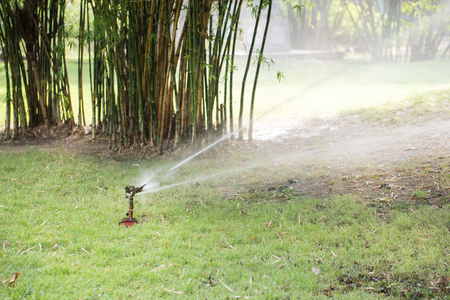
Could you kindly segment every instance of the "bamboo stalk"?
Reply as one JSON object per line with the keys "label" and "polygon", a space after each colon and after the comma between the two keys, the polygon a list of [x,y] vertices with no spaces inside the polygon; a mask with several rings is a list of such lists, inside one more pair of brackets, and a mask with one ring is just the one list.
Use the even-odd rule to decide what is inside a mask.
{"label": "bamboo stalk", "polygon": [[272,0],[268,0],[267,4],[268,6],[268,11],[265,28],[262,41],[261,48],[259,52],[259,56],[258,60],[257,65],[254,81],[252,92],[251,104],[250,109],[249,127],[248,136],[248,140],[251,141],[253,140],[253,136],[254,114],[254,107],[256,90],[259,74],[260,69],[263,58],[264,49],[268,31],[269,26],[272,7]]}
{"label": "bamboo stalk", "polygon": [[262,8],[263,7],[262,3],[260,3],[257,10],[255,23],[253,35],[248,55],[247,62],[242,82],[241,91],[240,103],[239,112],[239,139],[242,140],[243,138],[243,118],[244,102],[244,98],[246,82],[252,57],[253,51],[254,46],[256,41],[257,31],[260,19]]}
{"label": "bamboo stalk", "polygon": [[83,69],[84,47],[84,42],[85,36],[84,37],[85,26],[85,17],[87,5],[87,0],[81,0],[80,5],[80,16],[79,29],[80,33],[78,41],[78,93],[79,97],[78,110],[78,126],[80,130],[85,124],[84,99],[83,90]]}
{"label": "bamboo stalk", "polygon": [[229,90],[230,90],[229,113],[230,121],[229,119],[230,134],[230,138],[234,140],[234,135],[233,102],[233,90],[234,68],[234,59],[236,44],[236,42],[238,34],[238,27],[241,9],[243,1],[244,0],[239,0],[238,4],[237,13],[233,15],[234,28],[232,32],[233,34],[233,39],[231,49],[231,61],[230,66],[231,64],[230,75],[230,86]]}
{"label": "bamboo stalk", "polygon": [[4,3],[2,3],[2,10],[0,10],[0,18],[5,26],[4,31],[2,26],[0,26],[0,46],[4,51],[5,74],[6,84],[6,106],[5,111],[6,109],[5,124],[5,139],[10,139],[10,130],[11,104],[11,92],[10,73],[9,75],[10,69],[10,56],[9,45],[6,44],[6,42],[9,38],[10,28],[9,24],[9,20],[6,19],[6,15],[4,13]]}

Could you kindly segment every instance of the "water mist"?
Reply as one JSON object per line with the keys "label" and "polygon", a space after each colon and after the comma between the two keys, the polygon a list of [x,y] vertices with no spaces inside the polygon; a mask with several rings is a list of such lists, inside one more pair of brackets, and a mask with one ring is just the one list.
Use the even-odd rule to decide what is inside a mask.
{"label": "water mist", "polygon": [[[204,148],[176,164],[166,171],[160,170],[142,174],[139,181],[140,184],[146,184],[143,191],[140,194],[152,193],[191,183],[202,181],[212,178],[239,172],[257,167],[262,165],[266,165],[274,161],[266,162],[249,166],[243,168],[227,170],[208,175],[197,177],[197,178],[165,185],[161,186],[161,182],[164,182],[168,177],[173,177],[176,171],[181,167],[196,157],[220,143],[231,137],[235,132],[226,135]],[[331,73],[307,86],[294,95],[282,101],[268,109],[258,116],[258,120],[264,118],[278,108],[296,99],[319,85],[325,81],[345,71],[348,66],[343,66],[343,67]],[[239,132],[250,125],[247,123],[236,131]]]}

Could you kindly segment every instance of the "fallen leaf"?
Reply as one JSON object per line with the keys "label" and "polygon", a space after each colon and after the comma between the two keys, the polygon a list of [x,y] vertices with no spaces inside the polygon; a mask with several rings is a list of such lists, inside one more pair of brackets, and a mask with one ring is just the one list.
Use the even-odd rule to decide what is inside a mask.
{"label": "fallen leaf", "polygon": [[169,290],[165,288],[164,289],[165,291],[176,294],[182,294],[185,292],[179,291]]}
{"label": "fallen leaf", "polygon": [[37,246],[32,246],[34,247],[31,247],[21,253],[21,255],[35,248]]}
{"label": "fallen leaf", "polygon": [[233,290],[229,287],[221,280],[219,278],[219,282],[231,292],[233,292]]}
{"label": "fallen leaf", "polygon": [[177,263],[170,263],[167,265],[172,266],[181,266],[181,264]]}
{"label": "fallen leaf", "polygon": [[13,276],[11,280],[9,281],[8,286],[12,287],[13,286],[14,286],[18,277],[21,272],[16,272]]}
{"label": "fallen leaf", "polygon": [[200,238],[204,236],[202,233],[201,235],[200,235],[195,238],[194,239],[194,240]]}
{"label": "fallen leaf", "polygon": [[153,269],[150,271],[154,272],[164,269],[166,266],[167,265],[164,264],[160,265],[160,266]]}
{"label": "fallen leaf", "polygon": [[337,271],[339,270],[337,269],[336,269],[332,271],[327,274],[328,276],[336,272]]}

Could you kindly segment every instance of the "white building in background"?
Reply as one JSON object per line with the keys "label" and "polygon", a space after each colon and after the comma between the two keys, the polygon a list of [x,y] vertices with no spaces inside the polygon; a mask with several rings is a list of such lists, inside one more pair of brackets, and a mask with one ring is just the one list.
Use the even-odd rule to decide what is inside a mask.
{"label": "white building in background", "polygon": [[[291,50],[289,31],[289,26],[288,22],[284,17],[281,9],[279,0],[273,0],[272,9],[269,28],[264,51],[266,53],[286,52]],[[239,25],[243,32],[240,38],[247,50],[251,43],[254,31],[255,17],[253,17],[251,8],[245,7],[241,13]],[[267,9],[262,11],[260,20],[257,31],[257,37],[255,47],[260,47],[267,19]],[[244,48],[239,50],[245,50]]]}

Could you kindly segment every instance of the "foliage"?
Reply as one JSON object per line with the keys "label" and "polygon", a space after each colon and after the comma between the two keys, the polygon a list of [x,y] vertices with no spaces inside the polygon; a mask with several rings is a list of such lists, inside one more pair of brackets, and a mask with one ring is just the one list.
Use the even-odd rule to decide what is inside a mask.
{"label": "foliage", "polygon": [[[391,60],[395,61],[431,59],[435,57],[439,46],[448,32],[449,20],[447,1],[430,0],[414,1],[399,1],[395,0],[383,1],[366,0],[350,1],[346,0],[340,1],[319,0],[309,1],[286,1],[284,12],[290,24],[292,46],[297,49],[334,50],[344,49],[353,52],[369,52],[375,60]],[[449,52],[449,47],[444,51],[444,55]],[[407,48],[411,53],[402,49]]]}
{"label": "foliage", "polygon": [[[328,0],[318,0],[316,1],[285,1],[284,10],[290,25],[290,35],[293,48],[313,50],[330,50],[334,48],[333,41],[335,32],[332,32],[330,26],[337,26],[331,22],[341,22],[337,16],[334,21],[332,18],[336,4]],[[335,15],[338,16],[339,12]]]}
{"label": "foliage", "polygon": [[[12,30],[21,27],[14,23],[15,17],[23,11],[31,11],[33,19],[42,21],[29,31],[32,35],[20,37],[31,42],[42,41],[36,47],[41,53],[35,58],[30,49],[26,61],[32,65],[24,81],[28,79],[26,103],[22,103],[20,81],[16,75],[10,85],[20,91],[13,94],[13,138],[21,124],[22,130],[40,125],[42,121],[48,126],[62,122],[72,122],[74,117],[71,106],[65,59],[65,49],[74,50],[78,46],[79,111],[78,122],[80,127],[85,124],[83,85],[83,57],[86,50],[92,55],[89,59],[89,78],[91,83],[92,131],[94,139],[98,132],[106,132],[110,137],[110,146],[114,149],[138,145],[158,146],[161,152],[172,145],[176,148],[182,142],[199,143],[205,131],[209,140],[222,136],[226,130],[228,103],[230,107],[230,124],[232,124],[232,97],[219,99],[219,78],[226,76],[225,89],[232,88],[234,67],[226,57],[233,56],[239,30],[237,26],[243,1],[190,1],[186,3],[180,0],[131,2],[125,1],[81,0],[66,6],[66,1],[54,1],[49,3],[24,1],[20,10],[14,11],[12,3],[2,2],[2,19],[7,25],[2,32],[2,45],[7,38],[15,42],[20,50],[19,41]],[[8,77],[19,74],[20,65],[7,64],[7,68],[13,68]],[[8,61],[18,61],[24,64],[20,52],[11,50],[6,53],[17,53],[18,58],[9,57]],[[54,33],[39,33],[38,28],[54,28]],[[52,64],[43,69],[39,69],[45,58]],[[46,10],[52,8],[53,18],[46,18]],[[34,76],[38,92],[32,86]],[[47,74],[45,70],[52,70],[55,75]],[[36,59],[43,60],[37,62],[35,68],[33,63]],[[78,38],[78,45],[74,44],[74,38]],[[25,119],[25,112],[29,112],[29,118]],[[64,17],[67,9],[70,16]],[[262,3],[253,7],[264,7]],[[42,78],[48,80],[44,86]],[[79,25],[74,21],[79,17]],[[51,54],[44,52],[50,48]]]}
{"label": "foliage", "polygon": [[227,57],[234,56],[235,41],[239,33],[237,26],[243,1],[190,1],[186,3],[180,0],[147,2],[99,1],[89,2],[93,12],[94,40],[87,34],[87,42],[94,45],[92,87],[93,91],[92,108],[93,112],[92,116],[93,138],[99,129],[109,134],[112,148],[140,145],[158,146],[161,152],[172,145],[176,148],[182,142],[199,143],[205,131],[209,141],[222,136],[226,130],[228,104],[229,104],[230,125],[232,121],[232,97],[219,99],[219,78],[227,78],[223,88],[232,90],[234,65]]}
{"label": "foliage", "polygon": [[433,0],[422,0],[417,2],[409,1],[402,2],[402,11],[405,16],[403,22],[410,30],[409,42],[411,46],[411,61],[418,60],[431,59],[435,57],[442,40],[450,31],[450,16],[448,12],[447,1]]}
{"label": "foliage", "polygon": [[[233,97],[236,69],[235,58],[236,40],[240,35],[239,21],[241,10],[247,7],[257,16],[259,9],[266,9],[267,1],[253,2],[223,0],[198,2],[168,1],[87,1],[16,1],[2,1],[0,41],[6,59],[2,67],[5,71],[5,117],[5,138],[14,137],[30,128],[42,125],[49,126],[65,122],[73,124],[76,117],[79,127],[90,125],[94,139],[99,132],[109,135],[111,150],[135,145],[159,147],[160,152],[177,147],[182,143],[201,144],[227,135],[234,137],[233,105],[236,101]],[[301,2],[289,0],[282,10],[293,25],[292,40],[300,38],[301,49],[328,49],[370,52],[374,59],[397,61],[427,59],[435,57],[442,42],[448,34],[449,18],[445,2],[432,0],[402,2],[402,11],[398,1],[336,1],[322,0]],[[77,115],[72,110],[73,95],[69,91],[69,72],[66,62],[66,50],[70,52],[78,51],[78,90]],[[244,75],[239,102],[239,135],[243,138],[244,97],[246,81]],[[29,12],[37,23],[26,28],[19,22]],[[252,50],[263,45],[255,45],[248,53],[249,62],[254,51],[260,54],[256,64],[268,62],[261,53]],[[87,80],[91,86],[88,94],[84,89]],[[285,76],[279,71],[277,75],[279,80]],[[45,33],[38,28],[50,28]],[[443,55],[450,51],[450,43]],[[255,29],[260,21],[255,18]],[[254,98],[249,104],[252,111]],[[260,82],[255,75],[255,83]]]}
{"label": "foliage", "polygon": [[66,29],[64,25],[65,8],[64,1],[57,0],[42,2],[37,2],[29,0],[21,1],[1,1],[0,17],[2,24],[0,32],[0,38],[5,54],[4,59],[7,78],[7,90],[8,90],[6,115],[6,137],[10,136],[9,131],[12,124],[12,132],[11,137],[16,137],[20,130],[23,134],[28,127],[35,127],[41,125],[49,126],[55,124],[59,124],[63,122],[72,123],[73,118],[69,88],[69,81],[66,67],[65,54],[66,41],[70,28]]}

